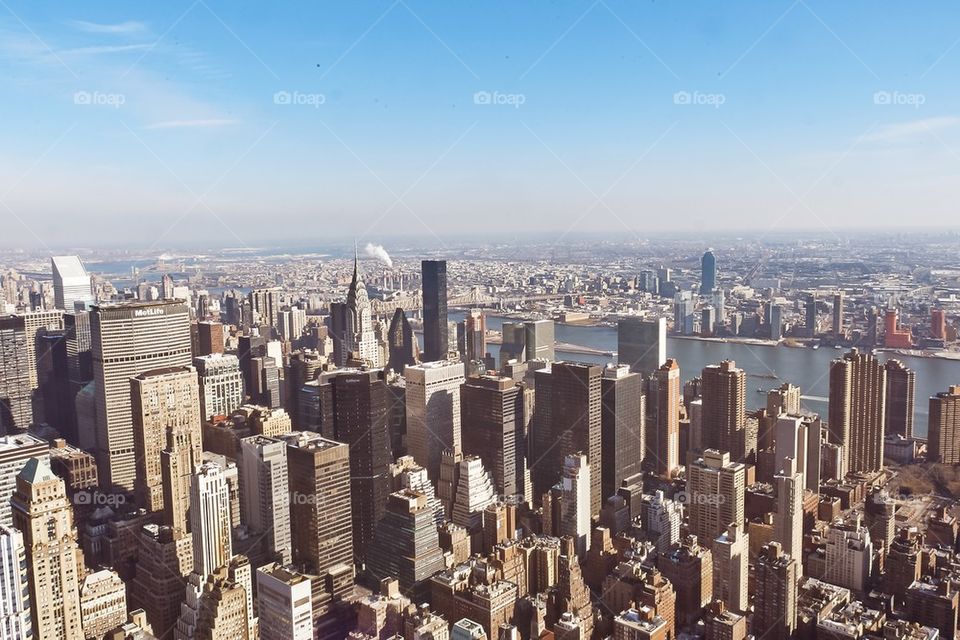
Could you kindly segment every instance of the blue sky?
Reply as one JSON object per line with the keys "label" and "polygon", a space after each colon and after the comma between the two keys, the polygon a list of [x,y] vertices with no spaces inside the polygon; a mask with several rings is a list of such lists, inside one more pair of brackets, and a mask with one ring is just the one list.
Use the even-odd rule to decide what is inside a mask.
{"label": "blue sky", "polygon": [[541,231],[559,240],[590,231],[641,239],[648,231],[781,230],[955,224],[960,182],[960,7],[957,3],[632,1],[562,2],[288,2],[40,3],[3,0],[0,4],[0,244],[8,246],[116,245],[173,247],[200,242],[232,246],[357,236],[374,242],[397,234],[434,236]]}

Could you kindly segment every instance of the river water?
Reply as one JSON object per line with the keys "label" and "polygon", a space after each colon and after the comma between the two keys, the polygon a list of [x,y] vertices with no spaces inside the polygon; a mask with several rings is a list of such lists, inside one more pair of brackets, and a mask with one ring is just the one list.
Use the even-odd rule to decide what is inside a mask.
{"label": "river water", "polygon": [[[813,349],[801,347],[772,346],[667,337],[667,357],[678,359],[683,380],[696,377],[705,366],[732,358],[747,374],[747,403],[750,408],[765,406],[765,395],[757,392],[758,387],[764,391],[787,381],[798,385],[802,391],[804,408],[826,417],[830,361],[840,356],[844,351],[828,348]],[[917,436],[925,436],[927,432],[928,397],[946,389],[952,384],[960,384],[960,361],[941,358],[905,356],[880,352],[877,357],[883,361],[890,358],[899,359],[916,372],[916,389],[914,430]],[[574,344],[606,351],[617,351],[617,330],[613,327],[555,324],[555,337],[558,342]],[[557,352],[557,359],[604,364],[613,360],[610,356]],[[497,331],[501,329],[504,318],[487,315],[487,329]],[[450,320],[462,320],[463,313],[450,311]],[[499,356],[499,345],[491,345],[491,352]]]}

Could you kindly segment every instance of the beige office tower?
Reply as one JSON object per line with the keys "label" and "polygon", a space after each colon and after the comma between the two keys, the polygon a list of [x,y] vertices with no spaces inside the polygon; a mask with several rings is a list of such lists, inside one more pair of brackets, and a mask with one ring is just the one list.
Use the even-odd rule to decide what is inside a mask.
{"label": "beige office tower", "polygon": [[798,560],[784,553],[778,543],[772,542],[763,547],[755,567],[756,585],[753,621],[753,630],[757,638],[780,639],[793,638],[797,622],[797,602]]}
{"label": "beige office tower", "polygon": [[190,495],[190,523],[193,542],[194,558],[194,572],[204,578],[229,561],[232,556],[230,503],[228,483],[224,472],[218,464],[211,462],[204,462],[193,476]]}
{"label": "beige office tower", "polygon": [[136,459],[136,492],[140,505],[150,511],[157,512],[162,510],[164,503],[161,452],[166,448],[169,435],[178,441],[186,441],[192,452],[193,465],[199,464],[202,450],[199,393],[196,370],[190,365],[147,371],[130,379],[131,409]]}
{"label": "beige office tower", "polygon": [[783,551],[797,560],[797,573],[799,578],[803,573],[803,512],[804,478],[803,473],[797,470],[796,460],[788,456],[774,478],[777,497],[777,515],[775,519],[775,529],[774,538],[781,546]]}
{"label": "beige office tower", "polygon": [[34,458],[29,461],[17,477],[17,486],[11,502],[13,513],[13,526],[23,534],[29,583],[33,634],[35,638],[46,640],[80,640],[84,638],[81,621],[78,572],[83,562],[73,522],[72,508],[66,494],[64,482],[51,471],[48,460]]}
{"label": "beige office tower", "polygon": [[234,355],[217,353],[209,355],[196,357],[193,362],[198,372],[200,392],[201,416],[205,420],[218,415],[228,416],[242,405],[244,400],[243,385],[243,379],[239,359]]}
{"label": "beige office tower", "polygon": [[830,368],[829,403],[829,414],[828,425],[832,442],[843,444],[844,465],[847,472],[869,472],[882,470],[883,464],[883,444],[885,433],[886,371],[883,365],[871,354],[852,349],[841,358],[832,361]]}
{"label": "beige office tower", "polygon": [[749,565],[749,536],[742,525],[731,524],[726,531],[713,541],[713,598],[722,600],[726,607],[740,613],[746,613],[749,606],[748,581]]}
{"label": "beige office tower", "polygon": [[492,476],[485,468],[479,456],[466,456],[460,461],[452,507],[452,522],[466,529],[471,537],[471,550],[476,553],[482,551],[483,517],[483,510],[495,501],[496,493]]}
{"label": "beige office tower", "polygon": [[429,475],[435,482],[439,477],[441,453],[445,450],[462,450],[461,427],[460,386],[465,382],[463,362],[437,361],[408,366],[404,370],[406,385],[406,410],[408,451],[420,465],[427,469]]}
{"label": "beige office tower", "polygon": [[260,640],[313,640],[312,605],[311,579],[304,575],[287,569],[275,563],[258,568],[256,576],[258,613]]}
{"label": "beige office tower", "polygon": [[126,622],[127,618],[126,585],[116,572],[108,569],[103,569],[89,574],[83,581],[80,590],[80,599],[84,637],[91,639],[101,639],[109,632]]}
{"label": "beige office tower", "polygon": [[283,564],[291,563],[290,503],[288,485],[287,444],[281,440],[257,435],[241,439],[239,470],[241,489],[243,523],[254,533],[265,535],[266,547],[270,556]]}
{"label": "beige office tower", "polygon": [[679,465],[679,415],[681,399],[681,382],[679,365],[675,359],[669,359],[661,367],[654,372],[647,397],[647,409],[649,416],[647,423],[650,426],[646,440],[648,450],[643,458],[651,460],[656,474],[665,477],[672,477]]}
{"label": "beige office tower", "polygon": [[815,414],[800,415],[782,415],[776,420],[775,435],[776,439],[774,453],[774,473],[781,471],[785,465],[786,458],[794,458],[796,471],[803,474],[805,488],[814,492],[819,492],[821,476],[821,464],[820,455],[822,436],[824,429],[821,419]]}
{"label": "beige office tower", "polygon": [[768,391],[766,397],[766,413],[761,418],[758,436],[758,450],[768,449],[774,445],[776,426],[779,416],[786,414],[795,415],[801,415],[801,395],[799,387],[785,382],[779,387]]}
{"label": "beige office tower", "polygon": [[945,392],[940,392],[929,399],[928,430],[928,436],[929,450],[928,457],[930,461],[946,464],[960,464],[960,385],[953,385]]}
{"label": "beige office tower", "polygon": [[853,512],[846,517],[835,520],[828,529],[825,552],[826,558],[823,580],[856,591],[864,591],[871,578],[873,563],[873,544],[866,527],[862,525],[861,515],[857,512]]}
{"label": "beige office tower", "polygon": [[157,637],[168,637],[177,621],[184,596],[184,586],[193,568],[193,553],[192,538],[184,531],[165,526],[150,524],[143,527],[138,533],[138,552],[137,569],[131,592],[131,606],[143,609]]}
{"label": "beige office tower", "polygon": [[737,462],[744,462],[746,450],[745,430],[746,416],[746,375],[744,370],[737,368],[733,360],[724,360],[720,364],[707,366],[702,371],[702,388],[701,395],[703,403],[701,418],[701,431],[704,448],[729,452],[731,459]]}
{"label": "beige office tower", "polygon": [[135,490],[136,462],[131,405],[130,378],[155,369],[191,366],[191,340],[189,308],[180,301],[134,302],[95,306],[91,316],[91,334],[95,397],[96,451],[101,486],[131,490]]}
{"label": "beige office tower", "polygon": [[744,464],[731,462],[729,453],[709,449],[687,469],[687,507],[689,511],[690,532],[700,540],[712,542],[732,524],[743,526],[744,522],[745,481],[746,469]]}
{"label": "beige office tower", "polygon": [[252,616],[249,580],[245,585],[232,570],[233,566],[225,565],[215,569],[205,580],[195,573],[191,574],[186,587],[186,598],[181,608],[181,614],[173,634],[174,640],[253,640],[250,622]]}

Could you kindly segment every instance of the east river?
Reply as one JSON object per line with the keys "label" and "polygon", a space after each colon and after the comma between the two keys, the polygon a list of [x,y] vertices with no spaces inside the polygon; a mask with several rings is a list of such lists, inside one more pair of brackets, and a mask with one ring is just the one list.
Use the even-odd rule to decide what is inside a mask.
{"label": "east river", "polygon": [[[762,345],[667,337],[667,356],[678,360],[683,380],[696,377],[705,366],[730,358],[747,373],[747,402],[750,409],[765,406],[765,396],[756,390],[766,391],[788,381],[801,388],[804,408],[826,417],[830,361],[840,356],[845,351],[827,347],[819,348]],[[925,437],[927,430],[928,397],[946,389],[952,384],[960,384],[960,361],[934,357],[920,357],[878,352],[877,356],[882,361],[892,358],[898,359],[916,372],[916,388],[914,429],[917,436]],[[613,352],[617,350],[617,332],[615,327],[555,324],[555,340],[559,342]],[[557,359],[603,364],[616,360],[610,356],[557,351]],[[500,331],[504,317],[487,316],[487,330]],[[450,311],[450,320],[462,320],[462,312]],[[490,345],[491,354],[498,355],[500,345]]]}

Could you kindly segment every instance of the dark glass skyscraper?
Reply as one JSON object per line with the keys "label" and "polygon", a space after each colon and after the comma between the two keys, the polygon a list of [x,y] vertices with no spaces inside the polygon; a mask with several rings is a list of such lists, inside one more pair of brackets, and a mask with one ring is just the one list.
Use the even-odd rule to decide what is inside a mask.
{"label": "dark glass skyscraper", "polygon": [[448,329],[446,261],[440,260],[424,260],[421,265],[422,273],[424,345],[423,354],[423,361],[428,362],[442,360],[448,356]]}
{"label": "dark glass skyscraper", "polygon": [[700,295],[710,294],[716,286],[716,259],[711,249],[707,250],[704,254],[701,261],[701,271],[702,269]]}

